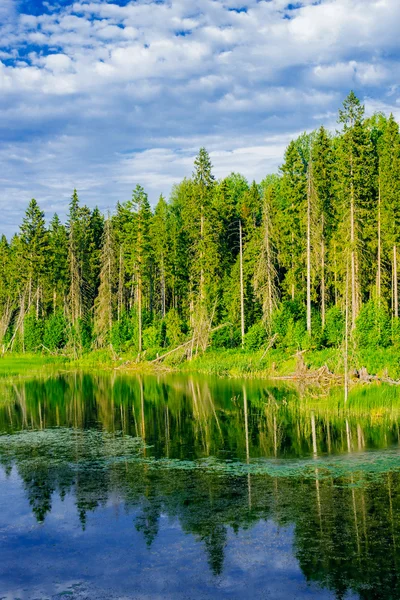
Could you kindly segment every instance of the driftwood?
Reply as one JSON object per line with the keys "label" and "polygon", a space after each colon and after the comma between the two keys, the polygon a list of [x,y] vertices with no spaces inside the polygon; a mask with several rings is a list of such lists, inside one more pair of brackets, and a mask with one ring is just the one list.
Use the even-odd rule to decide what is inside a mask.
{"label": "driftwood", "polygon": [[334,379],[340,379],[342,376],[332,373],[326,365],[321,366],[319,369],[313,370],[308,369],[306,365],[302,360],[302,353],[299,353],[301,358],[300,361],[300,366],[295,373],[285,376],[272,376],[271,379],[282,380],[300,380],[310,382],[319,382],[323,381],[327,382]]}
{"label": "driftwood", "polygon": [[70,358],[70,356],[66,354],[52,351],[43,344],[40,344],[36,349],[42,348],[50,354],[50,355],[55,356],[62,356],[68,358]]}
{"label": "driftwood", "polygon": [[[169,355],[192,344],[193,344],[193,339],[195,338],[191,338],[191,339],[173,349],[149,362],[154,363],[155,363],[162,360]],[[219,325],[211,329],[210,328],[210,333],[214,333],[218,330],[230,325],[230,323],[225,323],[220,325]]]}
{"label": "driftwood", "polygon": [[260,362],[262,361],[267,354],[269,350],[273,347],[277,339],[278,335],[279,334],[274,334],[270,339],[268,344],[262,356],[261,357]]}

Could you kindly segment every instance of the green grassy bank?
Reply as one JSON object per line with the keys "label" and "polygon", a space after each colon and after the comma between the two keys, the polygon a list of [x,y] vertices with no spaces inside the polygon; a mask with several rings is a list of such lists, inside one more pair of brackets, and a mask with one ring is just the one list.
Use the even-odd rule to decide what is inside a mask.
{"label": "green grassy bank", "polygon": [[[188,372],[233,377],[244,377],[275,378],[295,376],[299,379],[310,377],[325,365],[333,375],[342,376],[344,372],[343,350],[337,349],[311,350],[298,355],[279,349],[271,349],[266,354],[262,351],[248,351],[239,349],[225,350],[208,350],[189,361],[176,351],[161,361],[154,362],[142,357],[139,361],[137,354],[126,354],[118,356],[107,350],[89,352],[76,359],[45,354],[8,354],[0,358],[0,377],[29,373],[44,369],[100,368],[149,372],[171,371]],[[394,380],[400,379],[400,354],[395,348],[369,350],[363,349],[351,354],[349,365],[351,373],[364,367],[369,374],[379,377],[388,377]]]}

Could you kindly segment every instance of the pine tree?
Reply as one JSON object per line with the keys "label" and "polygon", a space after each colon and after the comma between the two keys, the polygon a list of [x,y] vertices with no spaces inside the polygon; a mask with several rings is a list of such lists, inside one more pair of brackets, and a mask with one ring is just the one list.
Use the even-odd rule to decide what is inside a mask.
{"label": "pine tree", "polygon": [[321,317],[322,326],[325,326],[327,299],[327,253],[330,246],[335,220],[335,210],[333,194],[333,180],[334,158],[332,144],[328,134],[322,126],[318,131],[314,140],[312,148],[312,183],[316,203],[313,218],[313,224],[314,234],[313,238],[317,269],[320,283],[320,295]]}
{"label": "pine tree", "polygon": [[208,296],[206,286],[213,281],[214,272],[216,268],[217,252],[217,233],[212,225],[215,225],[213,201],[213,196],[215,181],[212,171],[212,166],[210,158],[205,148],[200,148],[199,153],[195,160],[194,165],[193,181],[194,185],[192,189],[193,197],[189,207],[194,211],[191,217],[198,224],[197,241],[197,254],[195,261],[198,270],[199,278],[198,284],[199,298],[200,302],[205,306],[207,305]]}
{"label": "pine tree", "polygon": [[385,258],[391,263],[392,299],[392,312],[397,319],[399,315],[398,282],[398,250],[400,231],[400,140],[399,127],[391,114],[388,122],[380,146],[380,167],[379,172],[381,208],[382,234],[383,249]]}
{"label": "pine tree", "polygon": [[370,272],[370,266],[377,214],[377,206],[374,173],[373,148],[370,136],[364,121],[364,108],[352,91],[343,104],[343,109],[339,111],[339,121],[343,127],[343,132],[339,140],[338,153],[338,190],[343,218],[340,230],[340,235],[342,242],[342,268],[344,274],[348,261],[350,266],[350,285],[351,329],[354,330],[363,298],[368,293],[372,286]]}
{"label": "pine tree", "polygon": [[263,320],[266,324],[269,332],[272,333],[272,317],[278,303],[278,297],[276,259],[276,233],[275,229],[276,207],[275,186],[276,182],[272,178],[268,178],[263,183],[263,217],[259,259],[254,276],[254,283],[256,295],[260,301],[262,306],[262,314]]}
{"label": "pine tree", "polygon": [[282,181],[280,189],[280,197],[281,203],[279,225],[281,233],[281,242],[279,248],[279,260],[285,271],[283,288],[292,301],[297,297],[303,300],[304,294],[304,288],[303,283],[304,279],[306,247],[306,232],[307,196],[307,166],[300,152],[299,144],[294,141],[289,144],[286,151],[284,164],[281,168],[282,174]]}
{"label": "pine tree", "polygon": [[138,348],[139,354],[142,350],[143,308],[145,296],[143,292],[147,291],[148,307],[151,311],[152,273],[152,250],[150,242],[150,231],[152,215],[147,195],[141,186],[137,185],[133,192],[132,199],[121,208],[126,212],[123,218],[126,238],[126,251],[128,272],[131,278],[132,290],[137,310],[138,322]]}
{"label": "pine tree", "polygon": [[152,246],[154,250],[154,258],[156,267],[158,274],[158,282],[160,302],[160,311],[163,318],[166,316],[167,306],[167,276],[169,256],[168,215],[168,206],[163,196],[161,195],[155,209],[151,230]]}
{"label": "pine tree", "polygon": [[68,271],[68,235],[65,227],[61,222],[57,214],[55,214],[50,222],[49,233],[49,280],[53,298],[53,313],[60,305],[64,308],[65,304],[65,300],[67,293]]}
{"label": "pine tree", "polygon": [[69,219],[67,224],[68,238],[68,259],[69,281],[68,306],[68,314],[71,325],[76,327],[80,318],[82,317],[82,279],[80,259],[80,250],[81,243],[79,215],[80,211],[78,195],[75,189],[71,199],[69,213]]}
{"label": "pine tree", "polygon": [[43,290],[42,288],[47,267],[46,254],[48,247],[48,235],[46,230],[44,212],[41,211],[35,199],[32,199],[26,211],[21,228],[21,240],[26,266],[27,291],[28,305],[28,311],[35,297],[36,304],[36,316],[39,317],[39,311],[40,301]]}
{"label": "pine tree", "polygon": [[101,251],[101,262],[99,291],[95,303],[95,311],[94,328],[95,342],[98,347],[102,347],[111,342],[111,335],[113,323],[116,272],[115,265],[115,257],[114,240],[111,217],[108,217],[105,222],[103,237],[103,243]]}

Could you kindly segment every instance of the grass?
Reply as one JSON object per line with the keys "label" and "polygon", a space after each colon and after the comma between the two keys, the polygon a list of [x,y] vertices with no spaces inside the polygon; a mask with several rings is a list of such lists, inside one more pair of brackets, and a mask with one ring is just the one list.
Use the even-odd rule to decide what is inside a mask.
{"label": "grass", "polygon": [[0,357],[0,378],[8,377],[12,376],[30,374],[45,370],[57,368],[66,365],[67,359],[63,357],[59,357],[40,354],[7,354]]}
{"label": "grass", "polygon": [[[59,367],[86,369],[98,368],[111,369],[150,371],[174,371],[243,378],[268,378],[289,376],[296,372],[297,360],[295,352],[277,348],[269,350],[265,357],[263,350],[252,351],[239,349],[212,349],[188,362],[177,353],[172,354],[161,363],[152,363],[148,361],[136,362],[137,354],[128,354],[117,357],[106,350],[91,351],[76,359],[38,354],[9,354],[0,358],[0,377],[28,374]],[[362,349],[352,353],[350,366],[352,370],[365,367],[369,374],[380,376],[387,375],[393,379],[400,379],[400,351],[392,348]],[[329,348],[331,349],[311,350],[302,355],[307,368],[312,371],[326,365],[332,373],[343,376],[344,366],[343,355],[341,349]]]}

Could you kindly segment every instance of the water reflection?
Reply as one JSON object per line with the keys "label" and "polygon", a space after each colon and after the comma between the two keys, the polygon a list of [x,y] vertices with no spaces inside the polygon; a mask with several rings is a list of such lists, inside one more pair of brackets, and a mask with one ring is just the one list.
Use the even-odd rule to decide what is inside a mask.
{"label": "water reflection", "polygon": [[[306,596],[321,597],[322,589],[333,593],[326,597],[344,598],[353,593],[363,599],[400,598],[400,586],[397,575],[400,541],[400,476],[397,472],[400,412],[395,389],[369,388],[355,393],[345,412],[335,391],[317,399],[298,390],[256,383],[177,377],[156,378],[71,373],[49,378],[4,383],[5,401],[0,407],[0,460],[7,478],[0,487],[4,499],[15,472],[37,522],[46,524],[58,499],[73,498],[82,530],[86,529],[89,515],[105,511],[112,504],[122,506],[150,552],[160,535],[164,516],[180,525],[179,529],[193,538],[206,554],[210,571],[215,578],[223,576],[233,536],[249,530],[257,540],[259,524],[271,524],[291,533],[294,555],[307,582],[319,585]],[[246,563],[246,547],[242,546],[242,560]],[[183,559],[175,556],[175,567]]]}

